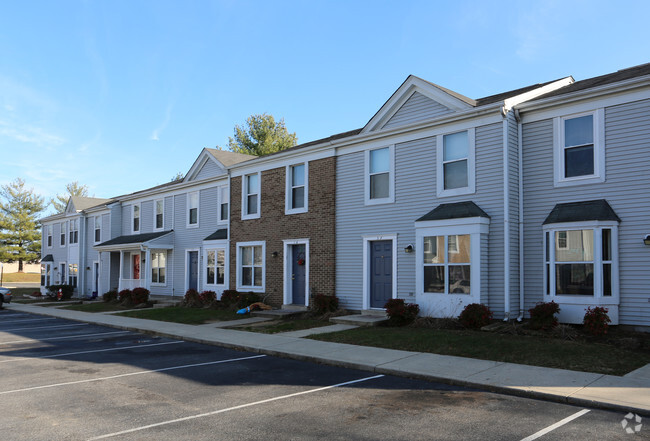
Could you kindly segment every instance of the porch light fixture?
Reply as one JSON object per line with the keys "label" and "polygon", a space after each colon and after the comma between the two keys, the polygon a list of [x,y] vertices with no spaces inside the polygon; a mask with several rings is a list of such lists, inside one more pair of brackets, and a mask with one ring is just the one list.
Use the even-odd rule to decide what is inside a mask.
{"label": "porch light fixture", "polygon": [[404,249],[405,253],[412,253],[414,250],[414,246],[412,244],[408,244]]}
{"label": "porch light fixture", "polygon": [[273,251],[275,252],[272,252],[272,257],[276,258],[277,256],[278,258],[279,253],[277,251]]}
{"label": "porch light fixture", "polygon": [[644,240],[644,244],[646,245],[650,245],[650,234],[649,234],[645,236]]}

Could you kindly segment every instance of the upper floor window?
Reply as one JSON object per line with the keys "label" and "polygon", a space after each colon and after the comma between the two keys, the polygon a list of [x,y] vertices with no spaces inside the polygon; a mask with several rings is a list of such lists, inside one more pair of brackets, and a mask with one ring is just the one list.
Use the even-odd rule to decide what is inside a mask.
{"label": "upper floor window", "polygon": [[94,242],[98,244],[101,240],[101,215],[99,216],[95,216],[94,219]]}
{"label": "upper floor window", "polygon": [[243,209],[242,218],[245,219],[258,218],[260,215],[260,178],[259,173],[244,176],[243,195]]}
{"label": "upper floor window", "polygon": [[289,166],[287,168],[287,174],[286,193],[285,197],[286,203],[285,210],[287,214],[307,212],[307,179],[307,163]]}
{"label": "upper floor window", "polygon": [[53,234],[52,229],[53,229],[52,225],[48,225],[47,227],[46,225],[47,233],[47,247],[50,248],[52,247],[53,243]]}
{"label": "upper floor window", "polygon": [[139,232],[140,230],[140,206],[138,205],[133,205],[132,208],[132,231],[135,232]]}
{"label": "upper floor window", "polygon": [[77,244],[78,242],[78,219],[74,219],[70,221],[69,242],[71,244]]}
{"label": "upper floor window", "polygon": [[604,182],[605,175],[604,136],[603,130],[604,126],[604,109],[587,113],[555,118],[554,123],[555,139],[554,143],[555,169],[555,186],[563,186],[577,184]]}
{"label": "upper floor window", "polygon": [[154,229],[159,230],[163,229],[164,225],[164,199],[154,200]]}
{"label": "upper floor window", "polygon": [[65,246],[66,242],[66,223],[61,223],[60,226],[60,246]]}
{"label": "upper floor window", "polygon": [[227,221],[229,216],[229,187],[221,187],[219,193],[220,191],[219,198],[220,196],[219,203],[219,221]]}
{"label": "upper floor window", "polygon": [[437,140],[437,196],[450,196],[474,193],[475,185],[474,153],[475,135],[475,129],[471,129],[450,134],[438,135]]}
{"label": "upper floor window", "polygon": [[394,146],[366,151],[366,167],[365,200],[365,204],[389,203],[394,202]]}
{"label": "upper floor window", "polygon": [[198,214],[199,206],[199,192],[188,193],[188,200],[187,223],[188,226],[198,226],[199,218],[199,212]]}

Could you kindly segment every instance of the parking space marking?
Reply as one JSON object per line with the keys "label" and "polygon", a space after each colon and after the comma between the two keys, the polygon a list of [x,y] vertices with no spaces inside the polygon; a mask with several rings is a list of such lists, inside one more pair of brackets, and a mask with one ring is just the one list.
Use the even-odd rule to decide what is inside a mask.
{"label": "parking space marking", "polygon": [[85,334],[59,337],[41,338],[37,338],[27,339],[5,342],[0,342],[0,346],[4,345],[20,343],[24,343],[45,341],[60,340],[77,338],[82,337],[87,337],[107,335],[123,334],[127,334],[132,331],[114,331],[112,332]]}
{"label": "parking space marking", "polygon": [[19,357],[7,360],[1,360],[0,363],[3,363],[19,361],[39,359],[48,358],[54,358],[67,356],[74,355],[94,353],[103,352],[115,351],[127,349],[148,347],[184,343],[183,341],[170,341],[172,342],[167,342],[150,344],[127,346],[122,347],[93,350],[73,352],[51,355],[40,356],[30,357]]}
{"label": "parking space marking", "polygon": [[66,328],[80,326],[86,326],[90,324],[88,323],[76,323],[74,324],[65,325],[49,326],[32,327],[24,328],[4,329],[0,330],[0,332],[11,332],[31,330],[42,329],[53,329]]}
{"label": "parking space marking", "polygon": [[591,411],[588,409],[584,409],[547,427],[527,437],[522,439],[521,441],[532,441],[539,438],[544,435],[570,422]]}
{"label": "parking space marking", "polygon": [[87,441],[93,441],[117,436],[144,430],[161,426],[219,414],[276,401],[313,393],[344,386],[380,378],[385,375],[377,375],[368,377],[309,390],[285,395],[227,408],[205,413],[175,419],[138,427],[118,432],[103,435],[91,438]]}
{"label": "parking space marking", "polygon": [[29,319],[19,320],[7,321],[3,321],[2,323],[3,325],[11,323],[21,323],[37,321],[50,320],[57,320],[57,318],[53,317],[47,317],[49,318]]}
{"label": "parking space marking", "polygon": [[222,360],[184,365],[148,370],[140,371],[104,377],[75,381],[53,384],[45,385],[6,391],[0,391],[0,395],[5,395],[14,393],[31,391],[36,390],[79,384],[113,379],[125,377],[173,370],[204,366],[220,364],[231,362],[242,361],[259,358],[266,357],[266,355],[254,355],[256,356],[243,357],[234,359]]}

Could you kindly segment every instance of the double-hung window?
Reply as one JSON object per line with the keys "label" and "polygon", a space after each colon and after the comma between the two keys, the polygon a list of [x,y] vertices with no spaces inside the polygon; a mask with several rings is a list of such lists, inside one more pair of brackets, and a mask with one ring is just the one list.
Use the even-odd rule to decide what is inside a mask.
{"label": "double-hung window", "polygon": [[78,264],[69,264],[68,267],[68,285],[70,285],[74,288],[78,287],[77,286],[78,274]]}
{"label": "double-hung window", "polygon": [[164,199],[159,199],[154,201],[154,230],[162,230],[164,227]]}
{"label": "double-hung window", "polygon": [[308,186],[307,167],[307,163],[288,166],[287,168],[286,195],[285,194],[286,205],[285,210],[286,214],[302,213],[307,211],[307,190]]}
{"label": "double-hung window", "polygon": [[61,223],[60,226],[60,245],[61,247],[65,246],[66,242],[66,223]]}
{"label": "double-hung window", "polygon": [[468,194],[474,193],[475,187],[474,149],[475,141],[475,131],[473,128],[463,131],[437,136],[437,193],[438,197]]}
{"label": "double-hung window", "polygon": [[219,192],[219,221],[224,222],[228,220],[229,216],[229,187],[220,187]]}
{"label": "double-hung window", "polygon": [[165,251],[159,252],[151,252],[151,284],[165,284],[166,278],[166,263],[167,257]]}
{"label": "double-hung window", "polygon": [[206,284],[211,285],[223,285],[225,276],[225,250],[220,249],[207,250],[206,265]]}
{"label": "double-hung window", "polygon": [[248,243],[240,243],[237,247],[237,269],[238,273],[237,282],[237,289],[249,289],[255,291],[264,291],[265,263],[264,255],[265,251],[265,242],[250,242]]}
{"label": "double-hung window", "polygon": [[94,217],[94,242],[97,243],[101,242],[101,215]]}
{"label": "double-hung window", "polygon": [[260,177],[259,173],[256,173],[244,176],[243,195],[243,208],[242,219],[248,219],[259,218],[260,214]]}
{"label": "double-hung window", "polygon": [[365,164],[366,175],[365,184],[365,204],[368,205],[394,202],[394,146],[390,146],[382,148],[366,151]]}
{"label": "double-hung window", "polygon": [[53,243],[53,226],[51,225],[49,225],[46,227],[47,231],[47,247],[50,248],[52,247]]}
{"label": "double-hung window", "polygon": [[69,243],[72,244],[77,244],[78,242],[78,233],[79,221],[78,219],[74,219],[70,221],[70,226],[69,237],[70,235]]}
{"label": "double-hung window", "polygon": [[424,293],[465,294],[470,294],[471,282],[470,276],[471,272],[470,235],[428,236],[423,236],[423,261]]}
{"label": "double-hung window", "polygon": [[188,200],[187,223],[187,227],[194,227],[198,226],[199,222],[199,192],[188,193],[187,200]]}
{"label": "double-hung window", "polygon": [[555,186],[563,186],[590,183],[605,182],[604,121],[604,110],[600,109],[592,112],[562,117],[555,117],[554,122],[554,163]]}
{"label": "double-hung window", "polygon": [[133,205],[132,208],[132,230],[134,233],[140,231],[140,206],[138,205]]}

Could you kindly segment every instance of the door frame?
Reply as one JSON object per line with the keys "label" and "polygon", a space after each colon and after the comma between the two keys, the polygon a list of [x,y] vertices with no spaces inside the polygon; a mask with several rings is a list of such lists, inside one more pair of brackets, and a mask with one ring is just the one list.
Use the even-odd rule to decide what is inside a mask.
{"label": "door frame", "polygon": [[189,287],[190,276],[189,267],[190,257],[190,252],[197,252],[197,291],[201,292],[202,287],[201,280],[201,255],[200,248],[194,248],[190,249],[185,249],[185,277],[184,290],[183,295],[188,291]]}
{"label": "door frame", "polygon": [[97,260],[92,262],[93,266],[92,275],[91,292],[92,294],[92,289],[95,288],[95,281],[97,282],[96,291],[96,292],[99,297],[101,281],[100,279],[101,271],[101,267],[100,262]]}
{"label": "door frame", "polygon": [[290,251],[292,245],[305,245],[305,306],[308,307],[310,294],[309,287],[310,259],[310,252],[309,245],[310,241],[307,237],[302,239],[293,239],[283,240],[283,282],[283,303],[286,305],[292,304],[291,264],[290,257],[291,252]]}
{"label": "door frame", "polygon": [[370,271],[371,267],[370,258],[371,255],[370,250],[371,242],[378,241],[392,241],[392,260],[392,298],[397,298],[397,233],[393,233],[391,234],[369,235],[362,236],[363,242],[363,293],[362,306],[363,310],[376,309],[383,309],[381,308],[370,308]]}

